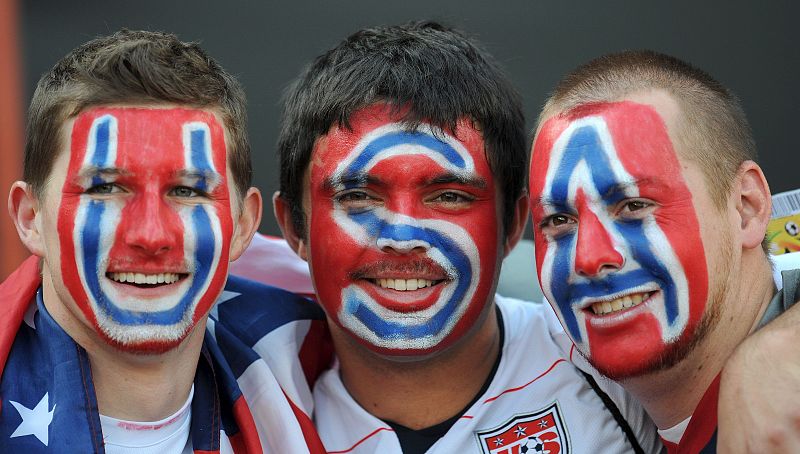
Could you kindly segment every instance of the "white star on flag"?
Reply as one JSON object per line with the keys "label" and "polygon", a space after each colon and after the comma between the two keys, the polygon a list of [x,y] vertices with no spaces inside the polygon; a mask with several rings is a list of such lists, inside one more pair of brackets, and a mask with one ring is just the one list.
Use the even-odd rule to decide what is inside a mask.
{"label": "white star on flag", "polygon": [[52,410],[48,411],[49,405],[49,397],[47,392],[33,409],[29,409],[23,405],[17,402],[8,400],[16,409],[22,418],[22,421],[15,431],[10,435],[10,438],[33,435],[46,446],[48,446],[49,440],[49,426],[53,418],[53,414],[55,409],[55,404]]}
{"label": "white star on flag", "polygon": [[515,431],[515,432],[519,438],[520,437],[526,436],[526,427],[524,427],[520,425],[518,425]]}

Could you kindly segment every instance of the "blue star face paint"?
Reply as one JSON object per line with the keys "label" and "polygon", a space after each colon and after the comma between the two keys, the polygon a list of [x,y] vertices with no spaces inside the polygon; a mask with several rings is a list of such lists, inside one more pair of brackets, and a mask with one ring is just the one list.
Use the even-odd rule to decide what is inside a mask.
{"label": "blue star face paint", "polygon": [[310,169],[310,261],[317,294],[328,315],[341,327],[369,348],[387,355],[421,355],[447,347],[462,336],[475,324],[491,297],[500,256],[500,219],[494,181],[486,160],[481,135],[464,120],[451,135],[424,124],[411,132],[394,120],[388,107],[378,105],[357,112],[349,121],[353,129],[335,128],[317,142]]}
{"label": "blue star face paint", "polygon": [[653,107],[630,102],[588,105],[547,120],[537,135],[532,158],[530,188],[539,277],[544,293],[577,346],[598,368],[618,377],[631,375],[645,364],[655,364],[678,345],[688,343],[704,312],[708,291],[708,275],[700,229],[692,198],[664,121]]}
{"label": "blue star face paint", "polygon": [[59,210],[58,227],[62,253],[61,270],[65,284],[75,302],[100,335],[118,348],[138,351],[162,351],[177,345],[216,299],[226,280],[232,221],[226,173],[226,154],[223,130],[212,113],[191,109],[95,108],[81,113],[73,122],[69,165]]}

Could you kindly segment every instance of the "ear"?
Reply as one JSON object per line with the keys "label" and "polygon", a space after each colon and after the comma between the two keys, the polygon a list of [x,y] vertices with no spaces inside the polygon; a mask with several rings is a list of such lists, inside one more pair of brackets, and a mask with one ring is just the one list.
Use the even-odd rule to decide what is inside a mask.
{"label": "ear", "polygon": [[735,184],[734,190],[737,197],[736,206],[741,222],[740,226],[742,238],[742,244],[744,248],[760,248],[765,236],[771,213],[771,197],[768,184],[761,168],[754,161],[746,161],[740,166]]}
{"label": "ear", "polygon": [[44,257],[44,245],[37,217],[39,210],[39,202],[28,183],[20,181],[16,181],[12,186],[8,198],[8,211],[14,223],[19,236],[22,242],[32,254],[40,257]]}
{"label": "ear", "polygon": [[527,193],[523,193],[515,203],[514,216],[511,223],[506,231],[504,246],[504,257],[508,255],[522,237],[526,227],[529,215],[529,198]]}
{"label": "ear", "polygon": [[238,217],[235,221],[235,226],[233,236],[231,240],[231,247],[229,259],[231,261],[237,260],[249,245],[260,223],[262,212],[262,199],[260,191],[256,188],[250,187],[247,192],[241,203],[240,212]]}
{"label": "ear", "polygon": [[308,261],[308,255],[307,242],[304,235],[300,232],[296,231],[292,216],[292,209],[281,196],[280,191],[276,191],[273,195],[273,203],[274,213],[284,238],[290,246],[301,259]]}

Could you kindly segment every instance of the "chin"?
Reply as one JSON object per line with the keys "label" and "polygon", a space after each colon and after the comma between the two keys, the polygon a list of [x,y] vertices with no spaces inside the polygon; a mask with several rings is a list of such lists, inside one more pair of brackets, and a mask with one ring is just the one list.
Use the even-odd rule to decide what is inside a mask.
{"label": "chin", "polygon": [[695,348],[705,335],[701,325],[701,329],[692,334],[688,334],[669,344],[663,344],[658,348],[651,348],[646,351],[631,351],[619,353],[605,358],[600,355],[584,355],[593,367],[605,376],[615,381],[630,379],[660,372],[670,369],[685,359]]}
{"label": "chin", "polygon": [[190,319],[188,323],[180,323],[168,326],[156,325],[138,325],[132,326],[128,325],[108,324],[96,328],[105,341],[114,348],[126,353],[146,355],[156,355],[165,353],[178,347],[188,336],[194,326]]}

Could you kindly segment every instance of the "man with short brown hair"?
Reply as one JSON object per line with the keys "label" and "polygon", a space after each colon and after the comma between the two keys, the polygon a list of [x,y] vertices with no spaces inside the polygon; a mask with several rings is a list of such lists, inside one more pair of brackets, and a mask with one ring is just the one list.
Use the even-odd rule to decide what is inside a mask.
{"label": "man with short brown hair", "polygon": [[[2,359],[0,444],[5,452],[67,451],[72,452],[295,452],[322,451],[306,415],[298,409],[252,349],[238,341],[234,326],[224,324],[244,312],[243,282],[226,285],[228,264],[243,252],[259,224],[261,205],[260,191],[250,186],[250,161],[243,91],[239,84],[196,44],[182,42],[170,34],[126,30],[90,41],[71,52],[40,80],[30,107],[23,180],[12,185],[8,206],[23,244],[41,260],[41,284],[36,293],[36,265],[32,259],[0,287],[4,307],[0,317],[0,355]],[[279,291],[257,289],[262,308],[277,301],[289,310],[302,302]]]}
{"label": "man with short brown hair", "polygon": [[544,293],[580,352],[602,373],[622,383],[646,408],[671,452],[705,452],[716,448],[717,397],[720,373],[731,355],[745,338],[797,301],[798,270],[783,272],[783,290],[776,292],[770,261],[762,245],[770,215],[770,192],[762,170],[755,162],[756,150],[745,115],[737,99],[710,75],[673,57],[648,51],[607,54],[575,70],[561,81],[541,114],[531,158],[530,190],[539,277]]}

